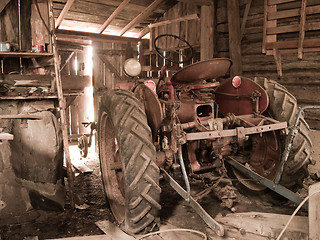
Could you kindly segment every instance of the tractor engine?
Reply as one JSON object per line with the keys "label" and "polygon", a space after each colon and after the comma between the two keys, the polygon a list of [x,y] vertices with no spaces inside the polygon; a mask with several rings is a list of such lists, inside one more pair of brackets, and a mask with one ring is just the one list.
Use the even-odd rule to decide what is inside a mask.
{"label": "tractor engine", "polygon": [[[225,125],[229,125],[235,122],[231,115],[227,118],[216,118],[218,114],[218,107],[215,101],[214,91],[221,84],[216,80],[204,81],[194,84],[185,84],[173,85],[169,79],[166,79],[165,85],[161,86],[158,95],[166,114],[164,122],[168,124],[162,126],[162,141],[166,142],[158,145],[163,147],[160,149],[166,153],[162,155],[161,162],[167,165],[172,165],[176,149],[175,142],[176,130],[174,129],[175,123],[179,123],[184,132],[197,132],[223,130]],[[232,137],[225,137],[227,138],[198,140],[185,143],[183,149],[184,158],[188,161],[192,172],[200,172],[209,171],[215,168],[222,166],[222,161],[223,157],[231,154],[236,148]]]}

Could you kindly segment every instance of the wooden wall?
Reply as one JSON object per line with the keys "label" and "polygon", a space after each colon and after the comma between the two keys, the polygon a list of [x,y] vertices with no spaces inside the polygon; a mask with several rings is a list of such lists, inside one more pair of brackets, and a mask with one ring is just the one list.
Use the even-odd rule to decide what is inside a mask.
{"label": "wooden wall", "polygon": [[98,42],[93,42],[93,77],[94,99],[94,104],[95,120],[98,120],[98,108],[101,96],[106,88],[115,88],[116,85],[124,81],[130,81],[130,79],[124,76],[123,69],[123,64],[125,60],[131,57],[137,58],[138,52],[137,45],[138,47],[138,40],[135,42],[109,42],[111,41],[106,42],[102,41]]}
{"label": "wooden wall", "polygon": [[[296,97],[300,106],[311,105],[320,105],[320,56],[319,52],[308,52],[303,54],[302,60],[298,60],[297,53],[285,54],[281,54],[283,77],[278,77],[277,68],[273,56],[262,54],[262,48],[264,9],[264,1],[252,1],[247,20],[245,31],[241,43],[243,76],[251,77],[260,76],[266,77],[277,81],[287,87],[292,94]],[[216,43],[216,57],[229,57],[228,27],[227,6],[227,1],[223,0],[216,0],[217,13],[216,17],[217,25],[216,32],[217,36]],[[306,118],[309,124],[313,128],[320,128],[320,111],[307,111]],[[301,5],[301,0],[298,0],[281,6],[282,8],[289,9]],[[247,0],[239,0],[241,21],[244,13]],[[292,38],[292,34],[282,34],[281,40]],[[313,16],[314,21],[320,21],[320,17],[319,14]],[[320,37],[320,33],[314,30],[312,34]],[[310,0],[309,4],[314,4],[317,2]],[[292,21],[297,21],[297,19],[292,19]]]}
{"label": "wooden wall", "polygon": [[[19,45],[18,32],[18,6],[17,1],[11,0],[6,6],[0,14],[0,42],[8,42],[12,44],[17,50]],[[22,50],[26,51],[31,49],[31,29],[30,24],[31,0],[22,0],[21,3],[21,20],[22,18],[21,27],[21,32],[23,41],[22,42]]]}

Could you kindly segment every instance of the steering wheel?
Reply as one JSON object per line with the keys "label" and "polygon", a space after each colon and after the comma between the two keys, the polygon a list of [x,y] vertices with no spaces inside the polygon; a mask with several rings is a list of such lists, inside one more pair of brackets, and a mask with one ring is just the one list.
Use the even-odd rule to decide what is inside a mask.
{"label": "steering wheel", "polygon": [[[193,49],[191,45],[184,39],[178,36],[170,34],[161,34],[163,35],[159,35],[154,39],[153,44],[156,51],[159,56],[164,59],[170,62],[179,64],[189,62],[191,59],[193,55]],[[185,59],[180,61],[181,60],[177,61],[173,59],[172,54],[170,54],[167,56],[164,55],[165,50],[167,52],[169,51],[173,53],[178,53],[176,54],[180,55],[179,50],[169,50],[161,49],[158,47],[159,41],[159,39],[167,37],[177,39],[182,42],[186,44],[188,48],[186,48],[191,50],[190,56],[188,57],[185,55],[183,55]]]}

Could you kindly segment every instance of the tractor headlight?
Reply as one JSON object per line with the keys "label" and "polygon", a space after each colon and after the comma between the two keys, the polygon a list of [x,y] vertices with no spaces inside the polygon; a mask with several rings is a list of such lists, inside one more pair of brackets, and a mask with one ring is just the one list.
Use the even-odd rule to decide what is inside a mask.
{"label": "tractor headlight", "polygon": [[133,58],[128,58],[124,63],[124,72],[127,76],[131,77],[135,77],[139,75],[141,72],[141,65],[139,61]]}

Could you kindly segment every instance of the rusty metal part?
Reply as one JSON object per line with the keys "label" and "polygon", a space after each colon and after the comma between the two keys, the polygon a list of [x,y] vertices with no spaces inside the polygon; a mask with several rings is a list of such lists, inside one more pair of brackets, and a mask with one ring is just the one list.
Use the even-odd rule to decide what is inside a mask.
{"label": "rusty metal part", "polygon": [[[258,174],[270,180],[274,180],[277,173],[279,171],[281,155],[280,139],[278,134],[273,131],[262,134],[261,137],[259,134],[251,135],[249,140],[251,147],[245,150],[251,153],[248,156],[239,154],[232,157],[237,160]],[[233,173],[239,181],[242,184],[248,188],[255,191],[260,191],[265,189],[267,187],[251,180],[247,180],[251,178],[236,169],[232,168]]]}
{"label": "rusty metal part", "polygon": [[188,84],[184,86],[181,87],[182,90],[186,92],[190,91],[191,90],[197,90],[207,88],[211,88],[220,86],[220,82],[210,82],[208,83],[206,82],[202,84]]}
{"label": "rusty metal part", "polygon": [[187,99],[189,100],[184,100],[180,102],[180,107],[177,112],[178,117],[180,122],[184,123],[187,122],[191,122],[197,119],[201,120],[202,121],[214,118],[214,111],[213,100],[200,103],[195,102],[193,99]]}
{"label": "rusty metal part", "polygon": [[282,156],[280,167],[280,169],[276,177],[275,182],[277,184],[280,182],[282,174],[283,174],[284,166],[288,159],[291,149],[294,138],[298,135],[298,124],[300,120],[302,113],[307,109],[320,109],[320,106],[307,106],[302,108],[301,108],[297,114],[294,126],[290,129],[290,133],[289,138]]}
{"label": "rusty metal part", "polygon": [[[228,113],[232,113],[236,115],[244,115],[254,113],[263,113],[267,108],[269,104],[269,98],[267,92],[259,85],[254,82],[248,78],[241,77],[242,81],[241,85],[237,88],[233,87],[232,83],[232,79],[227,79],[217,88],[215,92],[216,94],[215,99],[218,105],[221,112],[225,117]],[[259,103],[258,107],[253,101],[253,100]]]}
{"label": "rusty metal part", "polygon": [[[238,136],[238,134],[237,129],[226,129],[228,130],[209,131],[205,132],[187,133],[186,136],[186,140],[191,141],[195,140],[210,139],[219,138],[223,137]],[[287,128],[287,122],[282,122],[278,123],[266,125],[261,126],[244,128],[242,134],[247,135],[255,134],[260,133],[272,131]]]}
{"label": "rusty metal part", "polygon": [[195,201],[193,197],[188,194],[188,192],[181,187],[165,170],[161,168],[162,172],[164,173],[166,178],[169,182],[170,186],[183,198],[187,201],[190,205],[199,215],[212,230],[219,236],[223,236],[224,234],[224,230],[223,226],[211,217],[201,206],[197,201]]}
{"label": "rusty metal part", "polygon": [[143,104],[145,112],[147,116],[148,124],[150,127],[152,131],[153,137],[155,137],[161,125],[162,121],[164,117],[163,116],[161,105],[156,95],[150,88],[143,84],[139,84],[134,90],[133,92],[138,99]]}
{"label": "rusty metal part", "polygon": [[199,82],[205,80],[215,79],[217,78],[225,75],[229,69],[232,63],[233,62],[229,59],[225,58],[222,58],[218,59],[213,59],[205,61],[198,62],[190,65],[180,70],[173,75],[171,79],[172,83],[176,84],[187,83],[191,83]]}
{"label": "rusty metal part", "polygon": [[228,116],[225,118],[211,118],[207,120],[197,119],[195,121],[191,122],[182,123],[181,126],[181,128],[185,130],[195,128],[201,131],[216,130],[223,130],[223,124],[229,125],[230,124],[235,122],[235,118],[231,117],[233,116]]}
{"label": "rusty metal part", "polygon": [[[300,198],[297,194],[282,186],[277,184],[270,180],[256,173],[250,169],[246,167],[237,161],[232,157],[230,156],[227,160],[232,166],[238,169],[251,177],[251,178],[256,180],[273,191],[274,191],[286,198],[298,204],[299,204],[304,200]],[[308,204],[306,203],[302,206],[306,209],[308,209]]]}

